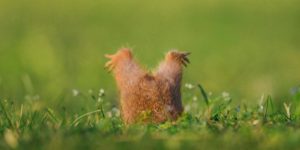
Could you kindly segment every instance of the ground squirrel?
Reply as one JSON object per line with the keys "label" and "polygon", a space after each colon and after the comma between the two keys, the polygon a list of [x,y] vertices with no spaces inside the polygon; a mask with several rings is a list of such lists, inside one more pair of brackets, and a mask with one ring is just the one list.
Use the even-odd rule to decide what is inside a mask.
{"label": "ground squirrel", "polygon": [[135,123],[140,121],[143,122],[158,123],[170,120],[176,120],[181,114],[183,110],[181,99],[181,85],[183,66],[186,66],[189,61],[187,57],[190,53],[181,52],[174,50],[167,53],[164,60],[161,62],[156,71],[152,73],[147,72],[146,70],[140,67],[138,63],[134,60],[131,49],[127,48],[123,48],[113,55],[106,55],[104,56],[110,59],[105,65],[108,70],[113,72],[120,95],[120,103],[122,119],[127,124]]}

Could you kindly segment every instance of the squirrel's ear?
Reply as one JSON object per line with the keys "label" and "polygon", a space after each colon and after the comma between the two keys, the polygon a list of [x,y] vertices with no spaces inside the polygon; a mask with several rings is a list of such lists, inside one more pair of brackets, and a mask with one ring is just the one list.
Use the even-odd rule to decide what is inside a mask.
{"label": "squirrel's ear", "polygon": [[190,52],[182,52],[181,62],[186,68],[188,63],[189,65],[190,62],[187,56],[191,54]]}
{"label": "squirrel's ear", "polygon": [[188,56],[192,53],[188,52],[183,52],[181,53],[185,56]]}

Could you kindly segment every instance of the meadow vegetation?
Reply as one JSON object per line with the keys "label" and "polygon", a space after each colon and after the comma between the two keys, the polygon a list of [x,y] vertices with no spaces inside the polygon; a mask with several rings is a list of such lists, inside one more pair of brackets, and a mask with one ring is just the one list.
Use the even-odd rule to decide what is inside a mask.
{"label": "meadow vegetation", "polygon": [[274,104],[274,100],[271,96],[261,97],[260,101],[254,105],[250,105],[238,102],[238,105],[231,104],[233,100],[226,91],[220,95],[212,95],[206,92],[200,85],[196,86],[188,83],[184,89],[185,113],[176,121],[169,121],[159,124],[146,124],[140,123],[132,125],[126,125],[121,121],[119,109],[115,107],[107,100],[103,89],[95,93],[92,91],[85,93],[78,91],[73,91],[70,96],[94,103],[94,109],[87,110],[83,108],[78,112],[70,113],[67,106],[61,106],[60,111],[57,111],[50,107],[43,107],[39,106],[40,99],[35,97],[30,97],[21,105],[16,105],[13,101],[5,100],[1,100],[0,134],[4,135],[0,138],[0,148],[5,149],[80,149],[84,148],[93,149],[139,149],[143,146],[143,149],[246,149],[296,149],[299,147],[300,131],[299,133],[300,113],[299,105],[300,95],[300,88],[293,95],[294,99],[287,101],[280,105]]}

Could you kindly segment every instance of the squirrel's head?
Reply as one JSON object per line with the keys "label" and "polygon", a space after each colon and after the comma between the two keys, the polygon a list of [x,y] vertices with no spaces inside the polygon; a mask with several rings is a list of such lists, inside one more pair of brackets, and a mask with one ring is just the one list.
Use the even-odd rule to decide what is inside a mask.
{"label": "squirrel's head", "polygon": [[114,54],[106,54],[105,57],[109,59],[110,59],[110,61],[106,63],[105,67],[109,69],[110,70],[112,70],[116,65],[125,60],[125,61],[127,60],[131,60],[133,57],[131,49],[127,48],[122,48],[119,50]]}
{"label": "squirrel's head", "polygon": [[165,59],[168,61],[175,61],[179,63],[180,64],[184,65],[186,67],[189,62],[190,64],[190,62],[187,56],[191,54],[188,52],[182,52],[175,50],[171,50],[173,51],[168,52]]}

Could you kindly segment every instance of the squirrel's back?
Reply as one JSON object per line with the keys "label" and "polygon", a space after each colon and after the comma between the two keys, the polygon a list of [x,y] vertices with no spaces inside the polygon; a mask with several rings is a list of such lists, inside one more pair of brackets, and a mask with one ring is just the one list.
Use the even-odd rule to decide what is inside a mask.
{"label": "squirrel's back", "polygon": [[165,60],[160,65],[155,74],[148,73],[143,69],[133,60],[131,51],[128,49],[122,49],[113,55],[107,55],[107,57],[111,59],[106,65],[109,69],[113,71],[120,93],[120,103],[123,121],[128,124],[138,122],[151,122],[155,123],[177,119],[181,114],[183,110],[181,100],[181,93],[180,93],[182,73],[182,66],[189,62],[187,58],[188,53],[184,53],[175,51],[172,51],[167,54]]}
{"label": "squirrel's back", "polygon": [[[168,120],[173,120],[177,118],[181,114],[183,110],[179,95],[174,92],[176,87],[171,86],[171,84],[168,80],[164,79],[157,78],[149,74],[147,74],[138,81],[134,87],[130,88],[125,91],[121,92],[121,105],[123,113],[123,117],[126,122],[130,123],[140,121],[145,122],[143,121],[150,122],[162,122]],[[178,98],[179,102],[174,101],[174,99]]]}

